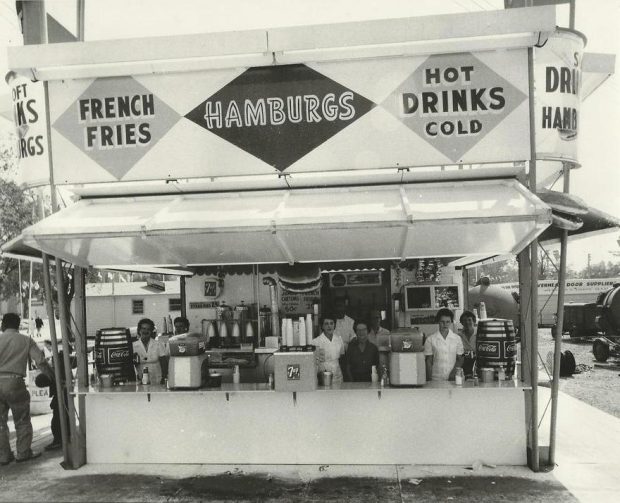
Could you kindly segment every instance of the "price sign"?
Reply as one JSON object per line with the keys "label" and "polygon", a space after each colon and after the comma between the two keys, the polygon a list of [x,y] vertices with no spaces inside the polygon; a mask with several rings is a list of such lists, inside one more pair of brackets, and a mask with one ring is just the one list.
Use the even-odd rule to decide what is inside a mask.
{"label": "price sign", "polygon": [[320,297],[319,289],[305,293],[295,293],[289,292],[283,289],[281,294],[280,301],[281,310],[285,315],[290,314],[304,314],[313,313],[313,302]]}

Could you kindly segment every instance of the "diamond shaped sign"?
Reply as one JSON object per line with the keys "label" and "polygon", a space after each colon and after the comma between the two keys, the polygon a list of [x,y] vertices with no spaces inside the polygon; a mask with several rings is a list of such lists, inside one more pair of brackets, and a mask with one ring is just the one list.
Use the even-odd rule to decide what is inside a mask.
{"label": "diamond shaped sign", "polygon": [[376,104],[305,65],[299,64],[282,66],[250,68],[186,114],[186,118],[279,170],[283,171],[298,160],[371,110]]}
{"label": "diamond shaped sign", "polygon": [[131,77],[97,78],[55,122],[53,126],[62,135],[119,180],[165,135],[180,118],[179,114],[141,84]]}
{"label": "diamond shaped sign", "polygon": [[525,94],[469,52],[460,54],[440,55],[430,56],[393,92],[383,101],[382,106],[414,132],[455,163],[460,161],[463,155],[499,124],[518,106],[528,98]]}

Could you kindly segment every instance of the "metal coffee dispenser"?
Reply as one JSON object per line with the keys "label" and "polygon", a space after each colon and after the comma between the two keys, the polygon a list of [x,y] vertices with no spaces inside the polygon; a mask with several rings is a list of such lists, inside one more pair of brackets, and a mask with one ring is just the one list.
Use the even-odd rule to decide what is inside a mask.
{"label": "metal coffee dispenser", "polygon": [[426,372],[423,342],[423,333],[416,328],[402,328],[395,331],[390,334],[391,353],[389,359],[390,384],[393,386],[418,386],[426,384]]}

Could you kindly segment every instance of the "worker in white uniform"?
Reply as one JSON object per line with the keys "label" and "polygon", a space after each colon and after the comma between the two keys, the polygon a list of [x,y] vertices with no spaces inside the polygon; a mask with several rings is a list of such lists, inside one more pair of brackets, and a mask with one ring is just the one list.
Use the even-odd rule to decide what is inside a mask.
{"label": "worker in white uniform", "polygon": [[332,383],[343,383],[343,374],[341,369],[339,360],[345,353],[345,347],[342,338],[335,331],[335,319],[334,315],[324,315],[321,321],[322,332],[317,338],[313,339],[312,344],[316,347],[315,356],[318,372],[329,371],[333,374]]}
{"label": "worker in white uniform", "polygon": [[430,335],[426,340],[424,346],[424,351],[426,363],[426,372],[427,380],[441,381],[450,380],[455,380],[456,368],[462,368],[464,350],[461,338],[451,330],[454,317],[453,313],[450,309],[442,308],[437,312],[436,319],[439,327],[438,331]]}
{"label": "worker in white uniform", "polygon": [[354,329],[354,320],[346,314],[346,304],[344,298],[336,298],[334,302],[335,327],[335,331],[341,338],[344,344],[346,350],[351,339],[355,338],[356,336]]}
{"label": "worker in white uniform", "polygon": [[138,340],[133,343],[133,348],[134,354],[138,356],[139,361],[137,366],[138,380],[142,377],[144,368],[148,368],[151,384],[159,384],[168,376],[168,354],[165,346],[154,338],[155,334],[155,326],[153,321],[147,318],[139,320],[138,327]]}

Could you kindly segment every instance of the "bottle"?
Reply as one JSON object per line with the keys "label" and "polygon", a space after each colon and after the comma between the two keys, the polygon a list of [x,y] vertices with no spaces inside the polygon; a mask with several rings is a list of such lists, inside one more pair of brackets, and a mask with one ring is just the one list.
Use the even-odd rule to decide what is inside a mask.
{"label": "bottle", "polygon": [[150,376],[148,371],[148,367],[146,367],[143,369],[142,380],[142,384],[145,385],[149,385],[150,383]]}
{"label": "bottle", "polygon": [[462,386],[464,381],[464,373],[462,368],[458,368],[456,369],[455,378],[455,384],[458,386]]}
{"label": "bottle", "polygon": [[379,381],[377,369],[375,365],[373,365],[371,371],[371,382],[376,383]]}
{"label": "bottle", "polygon": [[484,302],[480,302],[480,319],[483,320],[487,319],[487,314],[486,307]]}
{"label": "bottle", "polygon": [[504,369],[503,365],[501,365],[498,371],[498,381],[505,381],[506,379],[505,369]]}
{"label": "bottle", "polygon": [[239,384],[240,382],[240,376],[239,365],[235,365],[234,367],[233,374],[233,383],[235,384]]}

